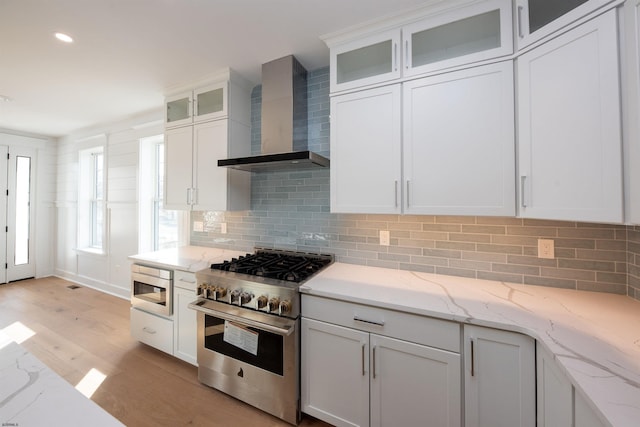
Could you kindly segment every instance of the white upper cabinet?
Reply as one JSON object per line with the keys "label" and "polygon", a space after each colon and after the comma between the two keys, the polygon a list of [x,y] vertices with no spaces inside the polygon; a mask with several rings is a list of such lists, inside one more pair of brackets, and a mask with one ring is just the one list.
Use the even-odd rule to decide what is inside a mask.
{"label": "white upper cabinet", "polygon": [[350,213],[401,213],[401,85],[394,84],[373,89],[337,96],[331,98],[331,122],[330,145],[331,155],[330,182],[331,212]]}
{"label": "white upper cabinet", "polygon": [[331,86],[331,92],[350,89],[380,83],[399,78],[401,74],[400,55],[400,30],[398,29],[377,34],[342,45],[331,50],[330,72]]}
{"label": "white upper cabinet", "polygon": [[183,210],[247,210],[250,205],[250,182],[251,174],[241,171],[218,167],[217,160],[250,155],[250,84],[230,69],[215,76],[215,81],[208,80],[206,84],[194,84],[194,89],[178,91],[174,95],[166,97],[164,205],[166,209]]}
{"label": "white upper cabinet", "polygon": [[342,36],[327,36],[325,40],[330,49],[330,89],[332,93],[370,86],[408,77],[416,76],[448,68],[511,54],[513,50],[511,0],[486,0],[460,5],[460,1],[447,3],[436,10],[430,9],[427,17],[424,12],[412,14],[396,19],[393,25],[386,23],[382,29],[373,28],[366,33],[346,38]]}
{"label": "white upper cabinet", "polygon": [[182,92],[169,96],[165,100],[165,127],[168,128],[176,127],[198,122],[212,120],[226,117],[228,109],[228,86],[226,81],[201,87],[194,90]]}
{"label": "white upper cabinet", "polygon": [[614,1],[612,0],[516,0],[516,23],[517,45],[520,49],[553,33],[564,28],[574,22]]}
{"label": "white upper cabinet", "polygon": [[623,219],[622,156],[621,125],[616,10],[610,11],[573,29],[518,57],[517,62],[518,85],[519,203],[519,214],[523,217],[549,219],[620,223]]}
{"label": "white upper cabinet", "polygon": [[515,216],[515,146],[513,68],[512,60],[491,64],[414,80],[403,84],[403,138],[404,212],[412,214],[461,215],[490,215]]}
{"label": "white upper cabinet", "polygon": [[510,0],[492,0],[481,2],[435,15],[412,24],[402,27],[403,47],[403,76],[414,76],[459,65],[467,64],[511,54],[513,50],[512,31],[512,9]]}

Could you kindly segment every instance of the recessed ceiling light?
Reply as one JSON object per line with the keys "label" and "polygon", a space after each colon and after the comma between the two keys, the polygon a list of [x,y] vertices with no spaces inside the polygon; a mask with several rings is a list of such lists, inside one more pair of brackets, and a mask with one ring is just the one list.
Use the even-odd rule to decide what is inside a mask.
{"label": "recessed ceiling light", "polygon": [[71,43],[73,42],[73,38],[66,34],[57,32],[59,33],[55,33],[55,37],[59,40],[67,43]]}
{"label": "recessed ceiling light", "polygon": [[7,96],[1,95],[0,96],[0,102],[11,102],[13,99]]}

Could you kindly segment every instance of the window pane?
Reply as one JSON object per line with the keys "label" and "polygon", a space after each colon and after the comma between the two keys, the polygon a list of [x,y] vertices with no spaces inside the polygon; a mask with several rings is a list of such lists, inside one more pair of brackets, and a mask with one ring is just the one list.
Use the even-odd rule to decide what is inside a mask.
{"label": "window pane", "polygon": [[14,261],[15,265],[29,264],[29,249],[30,207],[30,176],[31,158],[26,157],[16,156],[16,212],[15,249],[15,257]]}

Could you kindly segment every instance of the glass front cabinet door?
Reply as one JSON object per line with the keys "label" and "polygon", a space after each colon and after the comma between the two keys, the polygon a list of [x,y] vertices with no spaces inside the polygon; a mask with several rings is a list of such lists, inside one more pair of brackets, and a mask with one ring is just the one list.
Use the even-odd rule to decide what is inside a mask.
{"label": "glass front cabinet door", "polygon": [[384,82],[396,79],[401,76],[400,63],[400,29],[377,34],[350,42],[344,44],[331,49],[330,68],[331,80],[330,86],[331,93]]}
{"label": "glass front cabinet door", "polygon": [[601,8],[607,4],[613,2],[613,0],[516,0],[516,24],[517,44],[519,49],[527,46],[565,27],[575,21]]}
{"label": "glass front cabinet door", "polygon": [[192,122],[192,92],[190,91],[171,96],[166,98],[165,103],[165,125],[168,127],[174,127],[188,124]]}
{"label": "glass front cabinet door", "polygon": [[227,116],[227,82],[222,82],[201,87],[192,91],[184,92],[167,97],[165,103],[165,126],[169,128],[192,124],[192,123],[222,118]]}
{"label": "glass front cabinet door", "polygon": [[412,76],[507,55],[513,53],[512,26],[512,9],[510,0],[491,0],[478,3],[458,9],[448,10],[403,27],[402,31],[403,43],[403,75]]}
{"label": "glass front cabinet door", "polygon": [[209,120],[223,117],[227,115],[227,83],[225,82],[204,87],[194,91],[194,101],[195,106],[193,114],[195,122]]}

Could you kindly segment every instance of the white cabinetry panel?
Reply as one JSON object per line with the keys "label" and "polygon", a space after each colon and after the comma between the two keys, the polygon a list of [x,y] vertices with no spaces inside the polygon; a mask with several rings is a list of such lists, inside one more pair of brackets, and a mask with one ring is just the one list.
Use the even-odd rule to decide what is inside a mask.
{"label": "white cabinetry panel", "polygon": [[401,175],[401,85],[391,85],[383,87],[335,97],[331,97],[331,167],[330,171],[331,191],[331,212],[350,213],[400,213],[401,207],[400,195]]}
{"label": "white cabinetry panel", "polygon": [[371,426],[377,427],[390,426],[414,426],[423,425],[426,419],[430,426],[457,427],[461,422],[461,359],[459,354],[372,334],[370,343],[371,353]]}
{"label": "white cabinetry panel", "polygon": [[301,400],[302,398],[302,411],[337,426],[369,426],[369,334],[355,330],[303,318],[301,324],[302,335],[301,358],[303,362]]}
{"label": "white cabinetry panel", "polygon": [[403,150],[405,190],[404,212],[414,214],[497,215],[515,215],[515,161],[513,75],[512,61],[508,61],[411,81],[403,85]]}
{"label": "white cabinetry panel", "polygon": [[609,222],[622,222],[622,172],[619,76],[616,15],[612,10],[517,58],[518,89],[520,204],[520,216],[533,218]]}
{"label": "white cabinetry panel", "polygon": [[465,427],[532,427],[536,426],[535,343],[532,338],[516,333],[468,325],[464,325],[465,373]]}

